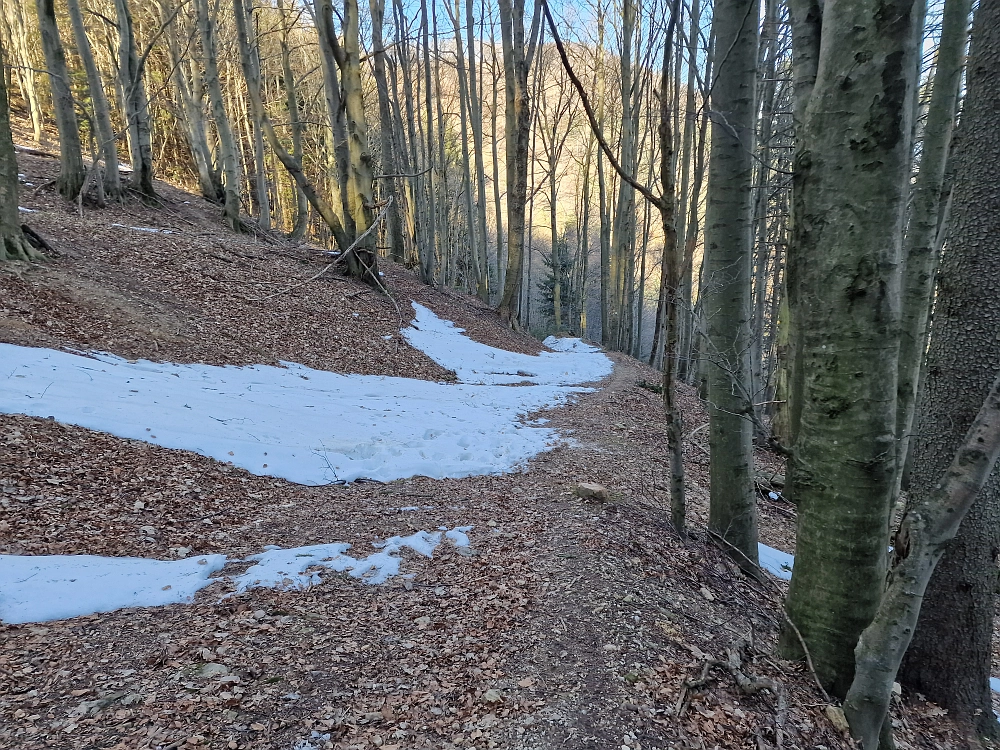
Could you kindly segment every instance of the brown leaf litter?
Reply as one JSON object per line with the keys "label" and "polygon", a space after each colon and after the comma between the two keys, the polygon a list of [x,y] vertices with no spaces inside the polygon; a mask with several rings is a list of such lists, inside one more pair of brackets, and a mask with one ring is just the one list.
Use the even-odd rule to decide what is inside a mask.
{"label": "brown leaf litter", "polygon": [[[0,553],[99,554],[167,559],[216,551],[241,558],[264,547],[343,541],[365,555],[375,540],[423,529],[472,524],[470,551],[442,543],[431,560],[406,552],[403,568],[415,576],[372,587],[333,573],[307,591],[254,590],[231,596],[222,582],[203,590],[192,604],[120,611],[40,624],[0,627],[0,748],[282,748],[513,748],[850,748],[833,724],[807,670],[775,656],[781,588],[750,581],[704,537],[708,481],[703,409],[694,392],[682,387],[692,538],[682,541],[671,531],[666,492],[668,460],[660,397],[635,383],[658,375],[630,358],[614,355],[616,370],[598,389],[544,415],[570,441],[536,458],[518,474],[443,480],[416,477],[383,484],[307,487],[249,473],[207,458],[31,417],[0,414]],[[395,303],[333,274],[269,298],[276,291],[307,279],[330,261],[319,249],[226,234],[217,225],[214,206],[164,185],[164,207],[111,208],[78,216],[48,190],[22,196],[33,224],[62,254],[49,264],[0,270],[0,339],[13,344],[102,349],[127,357],[221,364],[296,362],[338,372],[448,379],[450,374],[401,340]],[[406,270],[386,264],[386,278],[406,325],[412,298],[467,329],[477,341],[533,354],[541,345],[502,327],[494,313],[470,296],[423,287]],[[916,697],[893,706],[900,748],[961,747],[949,724]],[[794,552],[794,507],[760,497],[763,541]],[[729,669],[704,665],[729,659],[736,652],[743,674],[774,680],[780,691],[742,692]],[[54,168],[43,158],[24,156],[21,169],[40,185]],[[604,502],[577,498],[572,487],[589,481],[608,489]],[[778,474],[778,457],[761,452],[758,470]],[[172,230],[172,234],[140,232],[134,226]]]}

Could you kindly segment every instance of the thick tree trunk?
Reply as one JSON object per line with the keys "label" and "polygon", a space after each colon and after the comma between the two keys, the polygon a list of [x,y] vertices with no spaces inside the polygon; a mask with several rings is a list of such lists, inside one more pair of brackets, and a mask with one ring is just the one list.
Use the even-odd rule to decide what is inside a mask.
{"label": "thick tree trunk", "polygon": [[44,50],[60,144],[60,173],[57,183],[59,191],[66,198],[76,198],[83,186],[86,174],[83,162],[80,136],[64,49],[62,45],[56,20],[54,0],[36,0],[42,44]]}
{"label": "thick tree trunk", "polygon": [[[885,582],[887,529],[895,471],[895,411],[899,308],[899,272],[902,226],[909,169],[912,99],[919,37],[917,3],[911,0],[849,2],[828,0],[822,10],[814,0],[795,0],[791,5],[795,38],[796,113],[799,141],[795,167],[793,236],[789,253],[789,295],[796,354],[792,410],[795,439],[787,494],[798,504],[797,555],[785,609],[808,645],[818,678],[835,696],[844,697],[854,675],[854,646],[875,613]],[[796,635],[788,628],[782,640],[785,655],[802,655]]]}
{"label": "thick tree trunk", "polygon": [[759,25],[745,21],[758,18],[759,0],[717,0],[712,14],[716,43],[728,51],[716,70],[711,96],[712,124],[705,234],[705,293],[704,308],[707,321],[711,463],[711,480],[709,530],[734,550],[737,563],[749,570],[756,569],[758,556],[756,500],[753,479],[751,344],[752,205],[756,64]]}
{"label": "thick tree trunk", "polygon": [[3,73],[4,60],[2,47],[0,49],[0,262],[12,260],[33,260],[40,257],[26,240],[22,232],[18,206],[18,167],[11,133],[9,103],[6,85],[6,77]]}
{"label": "thick tree trunk", "polygon": [[[948,455],[955,452],[1000,364],[1000,344],[996,337],[1000,313],[1000,279],[995,272],[1000,263],[1000,211],[997,207],[1000,178],[1000,140],[996,127],[996,105],[1000,92],[1000,1],[982,0],[977,11],[968,65],[965,103],[956,140],[954,198],[948,244],[941,262],[931,341],[912,445],[913,459],[909,490],[911,504],[933,494]],[[934,573],[924,597],[918,625],[900,673],[901,682],[941,704],[955,718],[987,736],[997,738],[997,723],[993,717],[989,684],[996,578],[996,560],[1000,545],[1000,476],[991,476]]]}

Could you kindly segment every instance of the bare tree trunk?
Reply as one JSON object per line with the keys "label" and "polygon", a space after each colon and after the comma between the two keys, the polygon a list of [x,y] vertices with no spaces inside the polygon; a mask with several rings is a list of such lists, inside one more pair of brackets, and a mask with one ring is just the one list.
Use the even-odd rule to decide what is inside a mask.
{"label": "bare tree trunk", "polygon": [[[281,42],[281,57],[283,86],[286,93],[286,108],[288,112],[292,141],[292,157],[301,165],[303,156],[303,127],[299,110],[298,91],[291,63],[291,50],[289,44],[291,29],[283,0],[278,0],[278,10],[280,14],[282,26]],[[288,236],[293,239],[300,239],[304,237],[307,229],[309,204],[304,192],[293,180],[296,212],[292,229]]]}
{"label": "bare tree trunk", "polygon": [[[941,33],[932,92],[925,125],[921,151],[920,167],[913,186],[911,216],[903,247],[904,266],[897,406],[897,437],[900,467],[904,465],[910,440],[921,362],[926,350],[929,316],[937,257],[935,250],[940,215],[943,209],[943,186],[958,102],[959,86],[964,65],[971,0],[947,0],[944,5]],[[903,471],[897,471],[897,485],[902,481]]]}
{"label": "bare tree trunk", "polygon": [[93,52],[85,30],[84,23],[78,0],[68,0],[68,9],[76,43],[77,50],[86,73],[90,95],[94,111],[94,122],[98,143],[99,157],[104,160],[103,186],[105,195],[112,199],[117,199],[121,193],[117,148],[114,129],[111,121],[110,110],[104,88],[104,84],[94,58]]}
{"label": "bare tree trunk", "polygon": [[[955,145],[955,179],[948,240],[939,271],[932,333],[911,447],[913,458],[909,489],[910,504],[934,500],[946,457],[953,452],[976,414],[976,405],[1000,368],[1000,344],[996,336],[1000,307],[1000,283],[994,270],[1000,262],[1000,213],[997,209],[997,187],[1000,182],[1000,140],[997,136],[995,110],[1000,84],[1000,1],[980,0],[973,29],[966,81],[966,95]],[[961,724],[988,738],[998,738],[989,685],[998,553],[1000,549],[1000,474],[992,473],[930,579],[920,612],[920,619],[900,672],[900,681],[942,705]],[[943,632],[954,634],[959,627],[962,638],[941,642]]]}
{"label": "bare tree trunk", "polygon": [[750,571],[757,568],[757,522],[752,439],[751,360],[752,207],[750,202],[753,174],[755,95],[759,0],[716,0],[712,14],[717,44],[728,52],[716,70],[711,93],[712,124],[705,234],[705,292],[704,309],[707,322],[711,471],[709,530],[737,552],[736,561]]}
{"label": "bare tree trunk", "polygon": [[528,90],[528,76],[540,29],[540,0],[536,0],[536,6],[529,36],[525,40],[524,23],[524,0],[499,0],[505,75],[506,101],[506,158],[507,180],[508,249],[506,281],[498,312],[509,325],[516,326],[520,324],[520,298],[524,261],[524,244],[529,140],[532,115]]}
{"label": "bare tree trunk", "polygon": [[62,45],[56,20],[54,0],[36,0],[38,13],[39,25],[49,78],[60,144],[60,174],[57,182],[59,191],[65,198],[76,198],[83,186],[86,174],[83,162],[80,137],[64,49]]}
{"label": "bare tree trunk", "polygon": [[132,181],[136,188],[143,196],[154,198],[150,113],[147,94],[144,82],[144,62],[140,59],[135,38],[131,12],[127,0],[114,0],[119,33],[119,75],[124,96],[124,107],[127,120],[132,167]]}
{"label": "bare tree trunk", "polygon": [[466,16],[467,49],[469,65],[469,86],[471,109],[470,113],[471,119],[470,125],[473,135],[473,147],[477,188],[476,215],[476,236],[478,246],[472,250],[479,255],[479,263],[484,272],[485,288],[480,293],[481,299],[488,304],[491,290],[490,265],[487,248],[486,201],[485,172],[483,149],[483,120],[482,103],[476,72],[476,39],[474,33],[474,0],[465,0]]}
{"label": "bare tree trunk", "polygon": [[207,0],[194,0],[201,38],[205,78],[204,82],[208,93],[212,117],[218,136],[218,147],[222,168],[224,192],[223,220],[233,231],[239,231],[242,226],[239,218],[241,183],[236,143],[225,107],[219,76],[215,38],[216,28],[214,14],[210,13]]}
{"label": "bare tree trunk", "polygon": [[206,199],[216,202],[224,200],[225,195],[220,172],[213,164],[212,153],[208,138],[208,130],[203,106],[204,102],[200,76],[196,72],[191,83],[188,79],[188,70],[198,71],[201,63],[182,55],[177,30],[177,21],[168,24],[173,3],[168,0],[160,0],[159,4],[161,21],[167,26],[166,37],[168,54],[173,73],[174,88],[182,114],[181,118],[195,165],[202,194]]}
{"label": "bare tree trunk", "polygon": [[[393,140],[394,125],[390,104],[385,62],[385,50],[382,32],[384,11],[384,0],[369,0],[372,25],[373,69],[379,105],[381,164],[383,175],[396,175],[400,171],[397,165]],[[397,177],[383,177],[380,186],[387,200],[394,201],[387,215],[387,229],[386,233],[389,259],[402,264],[404,258],[404,240],[401,217],[402,207],[398,197]]]}
{"label": "bare tree trunk", "polygon": [[6,77],[3,72],[4,68],[3,50],[0,46],[0,262],[15,260],[27,261],[36,259],[40,257],[27,241],[22,232],[18,206],[18,167],[11,132],[9,103],[6,85]]}
{"label": "bare tree trunk", "polygon": [[[794,36],[799,43],[794,59],[798,140],[788,283],[796,361],[791,392],[794,444],[786,492],[798,505],[797,554],[785,610],[808,646],[817,675],[834,696],[844,697],[854,676],[853,648],[878,607],[886,575],[886,537],[895,470],[895,411],[899,310],[899,267],[906,184],[909,176],[910,139],[920,14],[914,0],[828,4],[821,15],[816,0],[794,0],[791,5]],[[798,634],[787,628],[781,641],[786,656],[801,656]]]}
{"label": "bare tree trunk", "polygon": [[36,85],[35,70],[28,38],[27,20],[24,5],[20,2],[5,2],[2,9],[6,15],[5,19],[10,31],[10,37],[15,57],[12,61],[16,66],[15,71],[23,97],[27,103],[32,127],[33,141],[40,144],[44,125],[44,112]]}

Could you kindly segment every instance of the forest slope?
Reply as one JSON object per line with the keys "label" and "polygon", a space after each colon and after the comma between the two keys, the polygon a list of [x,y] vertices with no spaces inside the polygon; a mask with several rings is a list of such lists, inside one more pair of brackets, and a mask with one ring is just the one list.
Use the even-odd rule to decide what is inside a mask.
{"label": "forest slope", "polygon": [[[334,575],[308,591],[254,590],[223,599],[210,587],[189,605],[119,611],[36,625],[0,625],[0,748],[459,748],[850,747],[833,724],[806,668],[770,656],[780,617],[780,581],[750,582],[703,537],[708,485],[703,411],[693,392],[683,390],[692,538],[682,542],[671,531],[665,482],[667,458],[660,397],[637,384],[658,374],[624,356],[611,355],[616,369],[597,389],[544,416],[572,442],[536,457],[518,474],[438,480],[418,476],[391,482],[309,487],[246,472],[208,458],[32,417],[0,414],[0,553],[113,555],[168,559],[179,554],[252,555],[264,546],[348,542],[365,554],[376,539],[442,527],[471,526],[469,550],[442,545],[431,558],[406,554],[405,567],[416,576],[369,587]],[[0,270],[0,341],[22,345],[104,350],[129,358],[217,364],[272,364],[285,360],[335,372],[449,380],[455,377],[401,338],[415,300],[466,329],[471,338],[507,350],[538,354],[541,344],[502,326],[496,314],[471,297],[422,286],[404,269],[385,264],[385,280],[396,301],[329,271],[309,282],[331,259],[320,250],[269,237],[235,236],[221,229],[214,206],[160,183],[161,205],[76,211],[50,191],[56,161],[21,153],[24,217],[59,253],[49,263]],[[961,747],[936,708],[917,699],[898,710],[900,747]],[[743,695],[724,669],[693,685],[706,663],[743,643],[744,671],[779,681],[783,695]],[[762,540],[792,553],[794,509],[760,496]],[[584,503],[571,493],[578,482],[598,482],[611,492],[605,503]],[[761,453],[759,472],[779,472],[777,458]]]}

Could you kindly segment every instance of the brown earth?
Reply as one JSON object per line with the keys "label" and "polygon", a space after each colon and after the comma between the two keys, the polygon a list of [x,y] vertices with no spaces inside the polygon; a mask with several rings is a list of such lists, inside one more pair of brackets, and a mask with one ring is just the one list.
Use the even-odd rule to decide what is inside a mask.
{"label": "brown earth", "polygon": [[[473,525],[470,554],[444,543],[430,560],[406,552],[404,568],[416,576],[373,587],[333,574],[308,592],[256,590],[223,599],[223,583],[207,588],[189,605],[127,610],[35,625],[0,626],[0,748],[292,748],[305,739],[318,748],[609,748],[850,748],[833,724],[807,669],[774,656],[783,583],[748,580],[704,537],[708,479],[704,410],[692,390],[683,389],[691,535],[682,541],[670,528],[666,492],[667,459],[660,398],[636,382],[657,380],[657,372],[615,354],[615,373],[576,402],[544,414],[569,442],[535,458],[520,473],[455,480],[406,479],[384,484],[308,487],[249,473],[204,457],[25,416],[0,415],[0,554],[94,554],[172,558],[178,549],[243,557],[268,544],[287,546],[346,540],[364,555],[376,539],[441,526]],[[423,287],[406,269],[384,265],[392,300],[329,271],[307,282],[331,260],[320,248],[293,245],[278,237],[233,236],[220,229],[213,205],[162,184],[163,205],[85,209],[83,216],[51,192],[55,161],[21,155],[27,187],[20,198],[26,220],[59,252],[49,263],[0,267],[0,341],[23,345],[105,350],[131,358],[226,364],[296,362],[331,371],[447,380],[454,377],[401,338],[415,299],[492,346],[529,353],[541,351],[538,341],[506,330],[492,311],[470,296]],[[900,748],[964,747],[940,710],[915,696],[893,706]],[[728,648],[740,648],[744,672],[777,681],[780,691],[743,695],[725,670],[712,669],[703,683],[689,686],[710,659],[724,659]],[[793,552],[794,508],[760,495],[762,541]],[[611,492],[606,503],[584,503],[570,491],[577,482],[599,482]],[[778,457],[759,453],[761,474],[781,471]]]}

